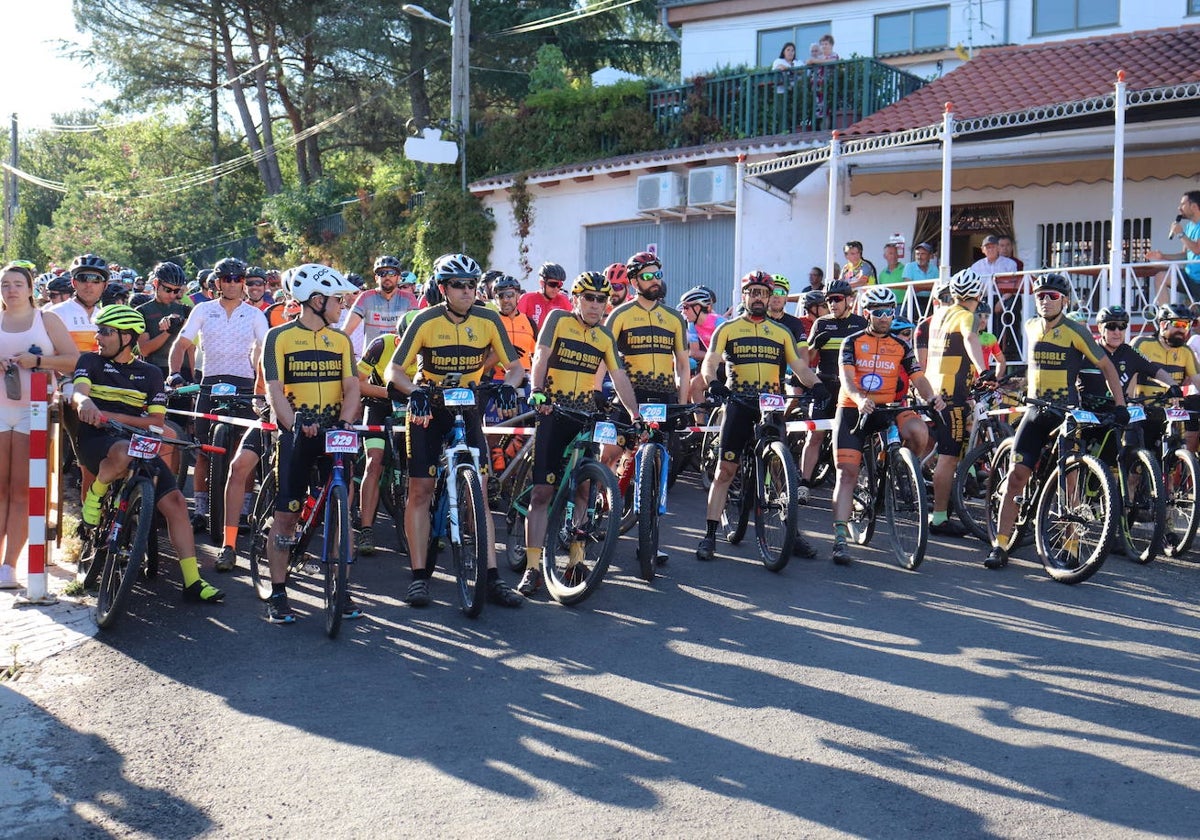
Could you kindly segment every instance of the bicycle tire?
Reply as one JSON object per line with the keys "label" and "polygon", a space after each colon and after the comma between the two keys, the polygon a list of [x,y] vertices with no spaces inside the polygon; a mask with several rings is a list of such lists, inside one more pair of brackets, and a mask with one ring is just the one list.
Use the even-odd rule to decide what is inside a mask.
{"label": "bicycle tire", "polygon": [[461,612],[474,619],[482,611],[486,598],[486,581],[488,558],[488,524],[484,504],[481,477],[472,465],[459,465],[456,470],[458,505],[459,542],[453,541],[451,529],[447,529]]}
{"label": "bicycle tire", "polygon": [[618,488],[621,494],[622,508],[620,523],[620,534],[625,535],[638,523],[638,516],[635,498],[637,487],[634,477],[635,466],[632,457],[633,453],[623,452],[618,467],[625,463],[626,454],[629,456],[629,475],[628,482],[622,491],[621,486],[621,479],[618,475]]}
{"label": "bicycle tire", "polygon": [[720,436],[719,428],[723,423],[725,411],[723,405],[717,407],[711,414],[707,423],[708,427],[717,427],[718,431],[704,432],[700,445],[699,456],[699,470],[703,489],[708,492],[715,477],[716,470],[720,462],[719,444]]}
{"label": "bicycle tire", "polygon": [[669,463],[667,481],[667,491],[673,489],[678,477],[691,461],[692,452],[685,450],[678,432],[668,432],[666,439]]}
{"label": "bicycle tire", "polygon": [[876,486],[877,458],[874,442],[870,442],[865,447],[857,481],[852,495],[851,510],[847,525],[850,537],[858,545],[868,545],[875,531],[877,508],[876,500],[877,494]]}
{"label": "bicycle tire", "polygon": [[[549,594],[558,603],[569,606],[580,604],[593,593],[602,581],[618,543],[620,500],[616,479],[610,471],[597,461],[586,459],[576,465],[569,481],[564,483],[556,495],[550,510],[542,559],[543,578]],[[577,535],[574,517],[568,520],[568,513],[579,515],[579,505],[571,489],[586,485],[588,489],[584,497],[583,513]],[[570,544],[578,534],[585,538],[577,541],[581,547],[582,559],[572,562]],[[579,564],[585,566],[582,573],[571,572],[571,578],[566,577],[569,569],[578,568]],[[572,534],[563,533],[569,525]]]}
{"label": "bicycle tire", "polygon": [[1180,557],[1189,550],[1194,540],[1200,520],[1198,508],[1200,504],[1200,464],[1194,454],[1181,446],[1170,454],[1163,469],[1166,505],[1166,530],[1164,540],[1164,553],[1170,557]]}
{"label": "bicycle tire", "polygon": [[[986,542],[990,547],[995,541],[1000,507],[1006,490],[1007,479],[1011,466],[1013,439],[1009,438],[999,443],[996,447],[985,485],[988,509],[987,524],[988,529]],[[1014,531],[1009,543],[1010,551],[1015,548],[1028,545],[1031,535],[1028,521],[1022,518],[1022,513],[1018,505],[1017,517],[1014,527]],[[1032,476],[1025,492],[1030,492],[1034,480]]]}
{"label": "bicycle tire", "polygon": [[658,507],[660,503],[661,461],[661,451],[658,444],[646,443],[639,448],[638,456],[640,463],[635,482],[639,499],[637,559],[641,578],[647,582],[653,582],[656,573],[655,566],[659,543],[659,533]]}
{"label": "bicycle tire", "polygon": [[501,500],[507,499],[507,510],[505,514],[505,557],[510,570],[521,573],[526,567],[525,515],[522,510],[528,511],[532,489],[528,482],[532,471],[532,449],[528,454],[516,468],[507,483],[508,493],[502,489]]}
{"label": "bicycle tire", "polygon": [[230,442],[232,438],[231,427],[225,423],[214,423],[212,429],[213,446],[225,448],[225,454],[208,453],[208,477],[209,499],[208,534],[212,545],[221,548],[224,543],[225,507],[225,493],[228,477],[230,458]]}
{"label": "bicycle tire", "polygon": [[753,455],[746,451],[739,460],[737,470],[728,488],[725,506],[722,512],[721,525],[726,534],[727,541],[732,545],[738,545],[745,536],[753,503],[754,493]]}
{"label": "bicycle tire", "polygon": [[348,594],[348,566],[352,556],[352,541],[351,516],[347,487],[335,483],[331,488],[326,504],[328,516],[325,532],[325,545],[322,553],[325,630],[330,639],[336,638],[339,633]]}
{"label": "bicycle tire", "polygon": [[250,525],[248,555],[252,581],[257,595],[263,601],[267,600],[272,593],[269,559],[267,550],[270,531],[273,523],[276,492],[276,479],[273,469],[266,473],[254,501],[249,519]]}
{"label": "bicycle tire", "polygon": [[408,546],[404,520],[404,514],[407,504],[407,485],[403,474],[392,465],[385,462],[381,479],[380,496],[380,503],[386,513],[393,523],[397,536],[397,552],[408,556]]}
{"label": "bicycle tire", "polygon": [[110,629],[126,609],[129,597],[140,575],[145,559],[154,516],[154,484],[142,475],[132,479],[127,489],[122,492],[122,500],[117,517],[117,531],[114,543],[110,542],[101,576],[95,611],[96,625],[102,629]]}
{"label": "bicycle tire", "polygon": [[796,500],[798,481],[796,468],[783,442],[775,439],[764,447],[757,468],[761,473],[762,494],[760,498],[756,486],[755,527],[759,554],[763,565],[772,572],[780,572],[790,560],[798,524],[798,509]]}
{"label": "bicycle tire", "polygon": [[1162,551],[1166,525],[1166,498],[1163,479],[1156,460],[1148,450],[1140,448],[1128,453],[1121,463],[1121,516],[1119,527],[1128,558],[1139,564],[1148,563]]}
{"label": "bicycle tire", "polygon": [[[176,448],[178,456],[178,468],[175,476],[177,486],[182,492],[185,488],[188,473],[192,463],[192,451],[183,447]],[[163,421],[163,426],[171,432],[176,440],[186,440],[187,436],[183,428],[173,420],[168,419]]]}
{"label": "bicycle tire", "polygon": [[813,475],[810,481],[810,487],[819,487],[823,485],[835,474],[833,448],[833,431],[826,431],[818,451],[818,458],[814,467]]}
{"label": "bicycle tire", "polygon": [[959,520],[967,531],[990,547],[988,516],[987,478],[998,442],[985,440],[971,449],[957,465],[951,497],[952,508]]}
{"label": "bicycle tire", "polygon": [[[1064,467],[1055,467],[1046,481],[1037,504],[1035,523],[1035,543],[1046,572],[1054,580],[1068,584],[1080,583],[1094,575],[1103,564],[1113,537],[1116,516],[1115,503],[1116,495],[1111,473],[1095,456],[1075,454],[1068,457]],[[1060,499],[1059,476],[1060,469],[1064,470],[1070,496],[1066,501]]]}
{"label": "bicycle tire", "polygon": [[889,541],[895,558],[900,566],[909,570],[916,570],[924,560],[929,534],[929,502],[920,466],[914,453],[907,448],[901,447],[893,452],[889,467],[887,484],[884,490],[884,508],[890,531]]}

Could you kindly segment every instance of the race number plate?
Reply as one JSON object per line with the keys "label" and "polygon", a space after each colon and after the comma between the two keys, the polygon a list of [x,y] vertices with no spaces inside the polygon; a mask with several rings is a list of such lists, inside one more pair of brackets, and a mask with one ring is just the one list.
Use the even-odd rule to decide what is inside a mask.
{"label": "race number plate", "polygon": [[446,406],[475,406],[475,396],[473,391],[468,388],[450,388],[443,391],[443,401]]}
{"label": "race number plate", "polygon": [[761,412],[778,411],[782,411],[785,407],[786,401],[784,396],[775,394],[759,394],[759,408]]}
{"label": "race number plate", "polygon": [[149,460],[158,457],[162,444],[161,439],[135,434],[130,439],[128,450],[128,454],[132,457]]}
{"label": "race number plate", "polygon": [[665,404],[651,403],[639,404],[639,412],[643,420],[649,423],[664,423],[667,419],[667,410]]}
{"label": "race number plate", "polygon": [[211,391],[211,396],[231,396],[237,394],[237,386],[230,383],[217,383],[212,386]]}
{"label": "race number plate", "polygon": [[325,442],[325,453],[344,453],[355,454],[358,450],[358,436],[356,432],[348,430],[336,429],[326,431]]}
{"label": "race number plate", "polygon": [[1190,415],[1187,410],[1178,408],[1168,408],[1166,411],[1166,416],[1169,421],[1186,421],[1189,419]]}
{"label": "race number plate", "polygon": [[1078,423],[1085,424],[1098,424],[1100,419],[1092,412],[1080,409],[1071,409],[1071,415]]}
{"label": "race number plate", "polygon": [[1144,407],[1140,405],[1133,405],[1128,407],[1130,422],[1140,422],[1146,418]]}
{"label": "race number plate", "polygon": [[598,422],[594,429],[592,441],[598,443],[608,445],[617,445],[617,433],[615,425],[610,422]]}

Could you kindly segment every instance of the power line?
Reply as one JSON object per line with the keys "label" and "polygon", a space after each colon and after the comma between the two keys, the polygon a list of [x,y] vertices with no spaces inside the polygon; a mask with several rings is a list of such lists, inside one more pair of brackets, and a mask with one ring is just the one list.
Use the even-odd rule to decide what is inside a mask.
{"label": "power line", "polygon": [[522,24],[498,31],[494,34],[500,36],[523,34],[549,28],[579,20],[626,6],[633,5],[641,0],[623,0],[623,2],[609,2],[595,8],[562,13],[526,24]]}

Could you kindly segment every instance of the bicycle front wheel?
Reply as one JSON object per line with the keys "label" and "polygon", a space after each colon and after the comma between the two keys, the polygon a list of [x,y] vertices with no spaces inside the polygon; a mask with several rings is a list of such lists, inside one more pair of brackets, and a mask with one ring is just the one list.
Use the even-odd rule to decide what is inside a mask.
{"label": "bicycle front wheel", "polygon": [[967,531],[989,546],[991,542],[989,535],[987,481],[998,442],[986,440],[970,450],[957,466],[951,500],[955,513]]}
{"label": "bicycle front wheel", "polygon": [[208,519],[208,534],[212,545],[219,548],[224,545],[225,509],[225,494],[231,457],[231,448],[237,444],[229,425],[224,423],[213,423],[212,440],[214,446],[224,448],[226,453],[208,453],[209,514]]}
{"label": "bicycle front wheel", "polygon": [[905,569],[916,570],[924,559],[929,533],[929,505],[924,481],[915,454],[907,448],[901,447],[891,454],[884,499],[884,506],[890,530],[890,543],[897,562]]}
{"label": "bicycle front wheel", "polygon": [[868,545],[875,530],[877,506],[876,502],[877,484],[876,480],[877,462],[876,450],[874,444],[868,443],[863,454],[857,481],[852,496],[850,517],[847,523],[849,534],[857,545]]}
{"label": "bicycle front wheel", "polygon": [[335,484],[331,487],[327,503],[328,515],[323,562],[324,580],[324,609],[326,634],[332,639],[338,636],[348,595],[348,565],[351,559],[352,539],[348,492],[345,486]]}
{"label": "bicycle front wheel", "polygon": [[641,446],[638,453],[639,465],[635,483],[639,501],[637,558],[641,577],[647,582],[653,581],[655,574],[655,565],[659,544],[659,526],[658,513],[662,467],[661,451],[658,444],[646,443]]}
{"label": "bicycle front wheel", "polygon": [[1110,471],[1092,455],[1073,455],[1067,459],[1065,467],[1056,467],[1047,480],[1038,503],[1035,524],[1036,547],[1048,574],[1057,581],[1072,584],[1081,582],[1092,576],[1103,565],[1115,528],[1115,491]]}
{"label": "bicycle front wheel", "polygon": [[456,478],[457,500],[458,538],[454,539],[452,528],[446,528],[450,539],[452,561],[456,577],[460,608],[467,617],[476,617],[482,611],[485,599],[488,552],[488,531],[480,476],[473,466],[458,466]]}
{"label": "bicycle front wheel", "polygon": [[782,570],[790,559],[798,523],[796,496],[798,479],[794,464],[782,441],[772,441],[763,449],[758,466],[761,471],[761,493],[755,506],[755,527],[760,558],[767,569],[774,572]]}
{"label": "bicycle front wheel", "polygon": [[739,461],[738,468],[728,488],[721,524],[726,533],[727,540],[732,545],[738,545],[745,535],[754,498],[753,457],[745,452]]}
{"label": "bicycle front wheel", "polygon": [[598,462],[589,459],[581,462],[573,471],[570,482],[557,493],[549,513],[542,563],[544,582],[551,597],[563,605],[576,605],[589,597],[600,584],[609,565],[619,537],[621,502],[616,479],[608,469]]}
{"label": "bicycle front wheel", "polygon": [[1197,494],[1200,466],[1195,455],[1181,446],[1168,456],[1163,470],[1166,502],[1166,529],[1164,541],[1164,552],[1171,557],[1181,557],[1191,546],[1196,534],[1198,522],[1197,505],[1200,498]]}
{"label": "bicycle front wheel", "polygon": [[[993,545],[997,535],[1001,506],[1007,490],[1008,477],[1012,467],[1013,439],[1009,438],[998,443],[995,448],[985,482],[985,490],[987,510],[987,545]],[[1017,512],[1014,530],[1010,540],[1010,549],[1029,544],[1029,532],[1028,523],[1022,513],[1023,504],[1018,503]],[[1025,490],[1026,494],[1033,491],[1033,479]]]}
{"label": "bicycle front wheel", "polygon": [[267,547],[274,516],[274,507],[276,495],[276,478],[273,470],[269,470],[263,479],[253,505],[249,519],[250,528],[249,537],[249,563],[252,579],[256,593],[261,600],[267,600],[272,593],[272,588]]}
{"label": "bicycle front wheel", "polygon": [[1120,529],[1127,555],[1133,561],[1143,564],[1153,559],[1162,549],[1165,530],[1166,500],[1163,477],[1160,473],[1157,462],[1147,449],[1137,449],[1128,453],[1122,465],[1122,499]]}
{"label": "bicycle front wheel", "polygon": [[532,453],[530,453],[517,468],[510,488],[511,500],[508,504],[508,510],[505,516],[505,547],[506,559],[510,569],[515,572],[521,572],[526,568],[527,558],[525,532],[526,512],[528,511],[532,489],[529,482],[532,472]]}
{"label": "bicycle front wheel", "polygon": [[116,517],[117,528],[115,539],[109,540],[95,608],[95,618],[98,628],[109,629],[124,611],[145,561],[154,515],[154,486],[146,477],[132,478],[132,486],[123,495]]}

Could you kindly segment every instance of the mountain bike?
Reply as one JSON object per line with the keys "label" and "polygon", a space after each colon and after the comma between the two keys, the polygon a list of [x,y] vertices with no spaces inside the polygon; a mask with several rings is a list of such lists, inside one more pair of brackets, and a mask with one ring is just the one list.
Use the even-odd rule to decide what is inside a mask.
{"label": "mountain bike", "polygon": [[987,475],[995,451],[1000,442],[1011,437],[1014,431],[1006,419],[1010,412],[999,405],[1004,393],[990,387],[974,389],[971,394],[975,401],[972,413],[971,432],[964,450],[966,454],[958,463],[951,493],[952,509],[968,532],[990,545],[987,523],[987,498],[985,490]]}
{"label": "mountain bike", "polygon": [[1180,557],[1192,547],[1200,520],[1200,465],[1197,456],[1188,449],[1181,430],[1183,423],[1194,415],[1184,408],[1165,408],[1166,430],[1159,444],[1157,456],[1164,484],[1163,492],[1166,506],[1163,551],[1169,557]]}

